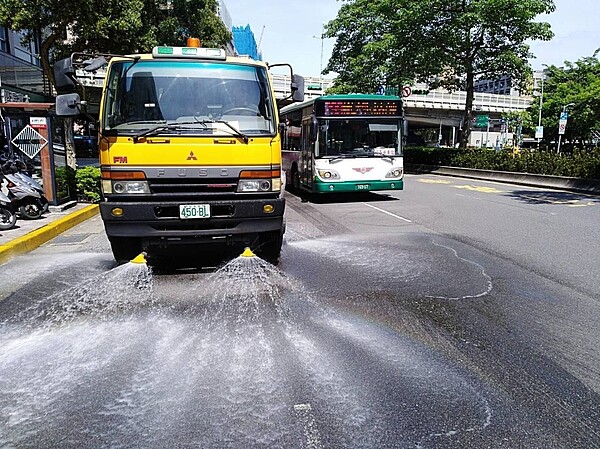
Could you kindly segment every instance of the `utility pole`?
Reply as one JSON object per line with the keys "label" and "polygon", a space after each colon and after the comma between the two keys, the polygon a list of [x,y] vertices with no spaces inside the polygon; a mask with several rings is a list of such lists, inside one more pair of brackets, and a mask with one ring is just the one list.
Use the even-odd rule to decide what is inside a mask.
{"label": "utility pole", "polygon": [[321,40],[320,57],[320,65],[319,80],[321,89],[323,88],[322,83],[323,62],[324,48],[324,24],[322,24],[322,27],[320,36],[311,36],[314,38],[319,39]]}
{"label": "utility pole", "polygon": [[538,134],[537,142],[538,152],[540,149],[540,145],[542,137],[542,136],[539,135],[540,131],[543,133],[543,128],[541,128],[542,112],[543,99],[544,89],[544,83],[545,73],[546,72],[542,71],[541,84],[541,89],[539,105],[538,127],[537,131],[536,129],[536,134]]}

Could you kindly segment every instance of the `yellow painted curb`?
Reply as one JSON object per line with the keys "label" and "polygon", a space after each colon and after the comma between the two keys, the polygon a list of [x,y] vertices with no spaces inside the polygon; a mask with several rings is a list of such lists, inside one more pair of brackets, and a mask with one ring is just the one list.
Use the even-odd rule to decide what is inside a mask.
{"label": "yellow painted curb", "polygon": [[96,204],[92,204],[75,212],[31,232],[8,243],[0,246],[0,264],[3,264],[13,257],[33,250],[67,230],[77,225],[99,213],[99,206]]}

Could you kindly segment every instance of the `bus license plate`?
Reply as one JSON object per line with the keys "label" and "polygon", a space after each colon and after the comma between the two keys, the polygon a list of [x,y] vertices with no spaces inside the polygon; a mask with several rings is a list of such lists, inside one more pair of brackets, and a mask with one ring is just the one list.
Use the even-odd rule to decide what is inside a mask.
{"label": "bus license plate", "polygon": [[357,184],[356,187],[357,190],[370,190],[370,185],[368,184]]}
{"label": "bus license plate", "polygon": [[180,205],[179,210],[180,218],[183,219],[206,218],[210,218],[210,206],[207,204],[195,204],[193,205]]}

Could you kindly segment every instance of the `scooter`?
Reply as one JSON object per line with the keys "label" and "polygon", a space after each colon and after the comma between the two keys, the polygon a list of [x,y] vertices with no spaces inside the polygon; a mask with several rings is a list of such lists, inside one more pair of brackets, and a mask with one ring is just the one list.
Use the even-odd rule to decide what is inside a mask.
{"label": "scooter", "polygon": [[14,175],[0,173],[0,189],[10,200],[12,205],[18,208],[19,214],[23,217],[29,219],[38,219],[42,216],[44,209],[41,199],[41,194]]}
{"label": "scooter", "polygon": [[2,231],[10,229],[16,225],[17,218],[10,200],[5,194],[0,191],[0,230]]}
{"label": "scooter", "polygon": [[8,159],[2,166],[2,170],[4,174],[11,174],[28,186],[32,188],[40,194],[40,198],[39,199],[43,209],[43,213],[49,211],[49,201],[45,198],[42,186],[32,177],[26,172],[27,167],[21,160],[12,160]]}

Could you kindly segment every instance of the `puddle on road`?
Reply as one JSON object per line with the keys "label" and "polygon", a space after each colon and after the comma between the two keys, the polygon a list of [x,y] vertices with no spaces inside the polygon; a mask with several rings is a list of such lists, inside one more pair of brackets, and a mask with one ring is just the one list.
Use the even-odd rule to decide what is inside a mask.
{"label": "puddle on road", "polygon": [[[71,289],[56,294],[23,311],[0,327],[0,448],[36,448],[41,438],[50,446],[79,447],[95,440],[94,447],[114,447],[141,440],[146,447],[182,447],[193,443],[197,447],[306,447],[317,434],[324,448],[342,443],[344,447],[414,447],[431,438],[432,429],[444,429],[446,437],[486,428],[492,416],[489,403],[464,375],[425,347],[378,324],[325,307],[307,292],[307,287],[261,259],[238,257],[213,273],[194,280],[184,301],[169,295],[166,286],[158,293],[151,271],[145,265],[125,264]],[[311,408],[310,416],[299,415],[297,405]],[[329,243],[321,242],[321,249],[328,251]]]}

